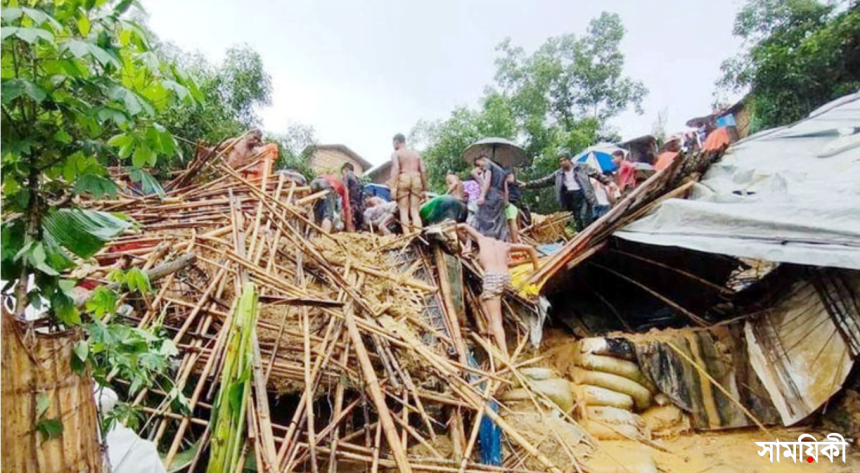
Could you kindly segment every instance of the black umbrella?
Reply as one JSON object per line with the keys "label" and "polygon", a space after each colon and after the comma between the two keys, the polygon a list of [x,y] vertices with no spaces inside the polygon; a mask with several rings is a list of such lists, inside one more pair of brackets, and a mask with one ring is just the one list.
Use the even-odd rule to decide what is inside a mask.
{"label": "black umbrella", "polygon": [[527,160],[527,156],[524,150],[516,144],[504,138],[492,137],[480,140],[469,146],[464,152],[464,158],[471,164],[475,162],[480,156],[484,155],[504,168],[521,165]]}

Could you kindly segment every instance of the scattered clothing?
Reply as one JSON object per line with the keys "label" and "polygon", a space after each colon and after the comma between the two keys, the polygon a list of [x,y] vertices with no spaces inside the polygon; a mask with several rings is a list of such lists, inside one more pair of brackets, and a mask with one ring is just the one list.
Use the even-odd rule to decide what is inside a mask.
{"label": "scattered clothing", "polygon": [[371,225],[375,228],[378,228],[382,226],[388,216],[394,216],[397,209],[397,203],[392,201],[393,202],[388,202],[365,209],[363,213],[363,218],[366,225]]}
{"label": "scattered clothing", "polygon": [[441,195],[425,203],[420,209],[420,217],[425,225],[430,225],[439,223],[445,220],[452,220],[458,223],[466,222],[467,216],[467,205],[461,200],[452,195]]}
{"label": "scattered clothing", "polygon": [[484,275],[483,284],[483,291],[481,295],[481,299],[491,299],[501,297],[505,290],[511,283],[511,277],[509,273],[497,273],[489,272]]}
{"label": "scattered clothing", "polygon": [[479,205],[475,217],[475,227],[482,235],[502,241],[507,241],[509,236],[508,226],[504,214],[506,205],[505,192],[505,180],[506,174],[503,169],[493,162],[488,160],[483,169],[490,172],[490,183],[483,205]]}

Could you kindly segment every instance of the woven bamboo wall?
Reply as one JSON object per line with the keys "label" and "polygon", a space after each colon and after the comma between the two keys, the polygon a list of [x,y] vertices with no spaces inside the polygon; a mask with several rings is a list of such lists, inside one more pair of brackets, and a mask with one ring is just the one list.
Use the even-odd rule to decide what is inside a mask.
{"label": "woven bamboo wall", "polygon": [[[98,439],[96,410],[91,379],[72,372],[70,364],[73,355],[72,348],[79,335],[73,332],[49,335],[25,334],[20,324],[4,311],[2,315],[2,465],[3,472],[36,473],[97,473],[102,471],[102,457]],[[64,427],[58,437],[45,441],[37,430],[37,398],[45,395],[51,403],[42,418],[59,420]]]}

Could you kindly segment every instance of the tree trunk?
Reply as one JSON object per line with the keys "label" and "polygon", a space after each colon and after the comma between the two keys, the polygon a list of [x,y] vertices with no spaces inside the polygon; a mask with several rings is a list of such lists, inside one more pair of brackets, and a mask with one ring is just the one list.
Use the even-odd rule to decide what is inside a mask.
{"label": "tree trunk", "polygon": [[[104,464],[98,437],[98,423],[91,376],[74,374],[71,367],[74,343],[82,338],[79,331],[68,331],[55,334],[39,334],[14,319],[12,315],[3,310],[2,321],[2,471],[27,473],[100,473]],[[56,420],[62,424],[62,431],[54,438],[46,440],[37,428],[37,423]],[[40,404],[48,407],[40,417],[37,411]]]}

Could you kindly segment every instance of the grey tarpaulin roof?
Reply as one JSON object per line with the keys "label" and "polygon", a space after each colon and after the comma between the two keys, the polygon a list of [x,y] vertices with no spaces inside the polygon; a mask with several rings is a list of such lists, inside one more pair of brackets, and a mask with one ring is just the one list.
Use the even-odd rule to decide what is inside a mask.
{"label": "grey tarpaulin roof", "polygon": [[860,93],[855,93],[825,105],[803,120],[789,126],[760,132],[732,145],[720,162],[714,163],[693,190],[689,199],[670,199],[646,216],[615,233],[616,237],[648,244],[680,247],[713,253],[799,264],[860,269]]}

